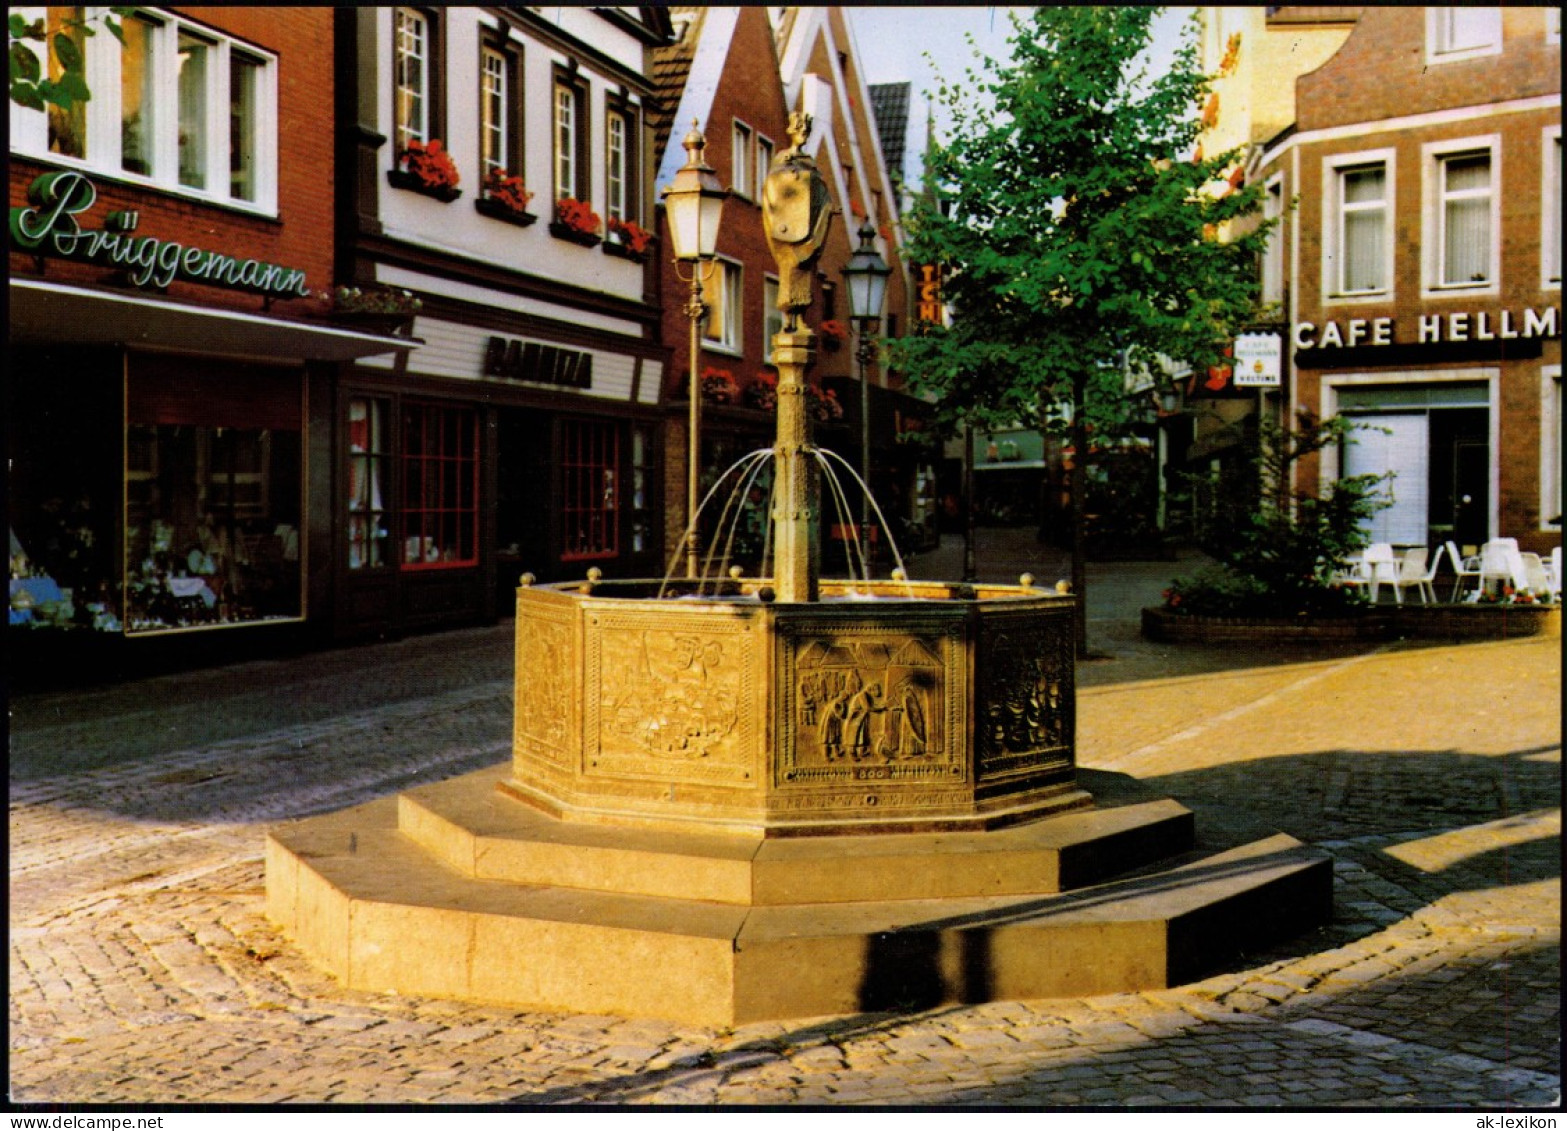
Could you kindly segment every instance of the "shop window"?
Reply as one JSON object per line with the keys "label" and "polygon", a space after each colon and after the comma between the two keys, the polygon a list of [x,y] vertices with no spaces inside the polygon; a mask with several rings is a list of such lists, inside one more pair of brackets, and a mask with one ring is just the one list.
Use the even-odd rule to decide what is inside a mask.
{"label": "shop window", "polygon": [[1472,6],[1468,7],[1433,7],[1428,9],[1428,58],[1430,62],[1444,63],[1499,53],[1502,48],[1502,11],[1497,7]]}
{"label": "shop window", "polygon": [[162,362],[138,365],[127,382],[124,627],[131,634],[300,619],[304,614],[300,533],[303,483],[301,377],[292,371],[226,370],[221,383]]}
{"label": "shop window", "polygon": [[704,343],[709,346],[737,353],[742,349],[740,325],[742,317],[741,269],[738,264],[720,259],[714,261],[714,267],[703,275],[703,301],[709,306],[703,332]]}
{"label": "shop window", "polygon": [[404,571],[472,566],[478,562],[478,438],[477,413],[471,409],[410,403],[404,405],[402,459],[403,489],[403,548],[401,564]]}
{"label": "shop window", "polygon": [[388,401],[379,398],[357,397],[350,400],[348,421],[349,485],[347,528],[348,569],[355,571],[385,568],[391,564],[390,535],[388,520],[387,461]]}
{"label": "shop window", "polygon": [[620,471],[619,429],[612,423],[567,421],[562,423],[561,468],[563,483],[563,521],[564,541],[562,561],[610,558],[619,554],[619,493]]}
{"label": "shop window", "polygon": [[735,195],[748,199],[756,197],[753,175],[752,129],[747,125],[737,120],[733,123],[731,147],[731,173],[732,191]]}
{"label": "shop window", "polygon": [[633,425],[631,429],[631,455],[630,548],[633,553],[642,553],[652,549],[655,530],[653,436],[652,429],[645,425]]}
{"label": "shop window", "polygon": [[[12,104],[12,152],[50,158],[71,167],[94,170],[190,196],[276,212],[277,58],[211,29],[160,11],[124,14],[118,37],[102,33],[103,9],[68,7],[14,9],[23,20],[43,19],[49,36],[48,48],[38,47],[50,78],[58,82],[65,73],[59,59],[59,42],[70,42],[81,55],[92,97],[35,110]],[[12,51],[33,51],[31,41],[17,40]]]}
{"label": "shop window", "polygon": [[1393,188],[1390,162],[1382,160],[1352,160],[1330,165],[1326,173],[1330,179],[1324,245],[1325,287],[1334,296],[1360,296],[1385,295],[1390,289],[1390,265],[1392,257],[1392,225],[1389,214]]}

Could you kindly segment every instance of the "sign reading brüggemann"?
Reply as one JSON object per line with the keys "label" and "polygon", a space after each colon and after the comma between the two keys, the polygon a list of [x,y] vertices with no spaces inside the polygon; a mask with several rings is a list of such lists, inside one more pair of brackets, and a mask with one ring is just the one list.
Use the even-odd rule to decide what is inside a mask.
{"label": "sign reading br\u00fcggemann", "polygon": [[167,287],[175,278],[280,297],[306,297],[310,294],[303,270],[186,246],[176,242],[132,235],[140,219],[135,211],[109,212],[103,229],[83,229],[75,218],[93,207],[97,198],[96,186],[81,172],[67,171],[41,175],[28,188],[29,207],[12,207],[9,218],[10,239],[17,250],[81,261],[96,262],[123,269],[135,286]]}

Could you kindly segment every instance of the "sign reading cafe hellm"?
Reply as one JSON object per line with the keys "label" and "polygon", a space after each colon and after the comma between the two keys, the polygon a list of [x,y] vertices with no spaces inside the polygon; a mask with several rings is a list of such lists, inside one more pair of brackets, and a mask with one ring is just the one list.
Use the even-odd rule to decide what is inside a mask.
{"label": "sign reading cafe hellm", "polygon": [[[1414,343],[1420,345],[1443,343],[1498,341],[1560,337],[1559,308],[1547,307],[1542,311],[1526,308],[1520,312],[1506,309],[1498,311],[1464,311],[1416,315]],[[1329,321],[1321,325],[1303,321],[1294,324],[1292,338],[1296,350],[1375,347],[1398,344],[1396,320],[1390,317],[1350,318],[1343,322]]]}
{"label": "sign reading cafe hellm", "polygon": [[132,235],[139,221],[136,211],[109,212],[102,229],[82,229],[75,218],[93,207],[98,194],[90,179],[77,171],[47,173],[30,184],[27,196],[32,207],[14,207],[10,209],[9,228],[12,245],[17,250],[81,261],[94,262],[123,269],[134,286],[167,287],[175,278],[284,298],[309,296],[304,270],[227,255],[152,237]]}

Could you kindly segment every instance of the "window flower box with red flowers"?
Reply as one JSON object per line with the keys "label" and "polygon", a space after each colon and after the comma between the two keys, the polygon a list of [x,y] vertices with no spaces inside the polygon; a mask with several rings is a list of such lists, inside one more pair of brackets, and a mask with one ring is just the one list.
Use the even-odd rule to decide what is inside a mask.
{"label": "window flower box with red flowers", "polygon": [[587,247],[597,246],[602,240],[602,221],[587,202],[564,196],[555,202],[555,216],[549,227],[552,236]]}
{"label": "window flower box with red flowers", "polygon": [[835,351],[848,338],[848,328],[842,321],[830,319],[822,322],[818,328],[824,348],[830,351]]}
{"label": "window flower box with red flowers", "polygon": [[608,254],[645,263],[650,253],[650,246],[654,238],[652,233],[634,222],[611,216],[607,222],[608,237],[603,244],[603,251]]}
{"label": "window flower box with red flowers", "polygon": [[724,405],[733,404],[738,398],[738,390],[735,378],[729,370],[708,366],[703,369],[700,376],[700,385],[703,399],[714,404]]}
{"label": "window flower box with red flowers", "polygon": [[778,396],[776,376],[770,372],[764,371],[757,375],[756,379],[743,390],[743,400],[747,406],[769,412],[776,410]]}
{"label": "window flower box with red flowers", "polygon": [[538,217],[528,211],[527,206],[534,194],[526,189],[522,178],[500,169],[491,169],[483,181],[480,197],[475,202],[475,209],[484,215],[521,226],[527,226],[535,223]]}
{"label": "window flower box with red flowers", "polygon": [[460,175],[450,154],[439,139],[431,139],[428,143],[412,141],[398,157],[398,167],[388,172],[388,180],[393,186],[421,193],[443,202],[453,201],[461,195],[459,188]]}
{"label": "window flower box with red flowers", "polygon": [[336,323],[358,329],[398,336],[408,336],[415,317],[422,308],[422,301],[407,290],[380,287],[366,288],[339,286],[331,291],[320,292],[320,297],[330,303],[329,316]]}
{"label": "window flower box with red flowers", "polygon": [[823,391],[812,385],[805,385],[806,408],[814,420],[823,423],[828,423],[842,419],[845,413],[834,390]]}

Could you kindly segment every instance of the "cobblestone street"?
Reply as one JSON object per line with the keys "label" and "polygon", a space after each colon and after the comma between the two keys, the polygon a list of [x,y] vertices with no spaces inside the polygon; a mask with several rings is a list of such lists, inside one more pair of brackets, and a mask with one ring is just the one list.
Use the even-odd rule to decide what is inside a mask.
{"label": "cobblestone street", "polygon": [[995,1003],[711,1030],[652,1022],[350,993],[308,965],[263,916],[262,835],[268,826],[505,761],[511,726],[511,623],[293,659],[265,661],[87,691],[22,693],[10,704],[10,1099],[22,1103],[297,1102],[611,1104],[1504,1107],[1555,1104],[1560,1092],[1560,638],[1439,646],[1399,644],[1266,653],[1146,643],[1127,612],[1176,567],[1141,563],[1090,574],[1090,625],[1101,657],[1079,665],[1079,763],[1133,775],[1203,814],[1224,813],[1327,849],[1336,862],[1335,917],[1325,928],[1175,990],[1084,999]]}

